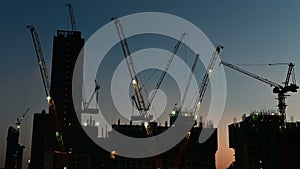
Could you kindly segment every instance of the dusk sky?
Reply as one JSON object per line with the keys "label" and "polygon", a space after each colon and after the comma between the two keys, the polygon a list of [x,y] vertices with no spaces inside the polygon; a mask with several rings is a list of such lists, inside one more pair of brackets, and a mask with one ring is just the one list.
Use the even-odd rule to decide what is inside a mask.
{"label": "dusk sky", "polygon": [[[77,26],[86,40],[96,31],[109,22],[111,17],[116,16],[120,17],[139,12],[162,12],[176,15],[187,20],[195,25],[206,34],[213,44],[219,44],[225,46],[219,58],[230,63],[266,63],[295,62],[296,79],[300,80],[300,54],[299,50],[300,42],[300,2],[296,0],[292,1],[274,1],[270,0],[264,1],[199,1],[195,0],[187,1],[174,0],[164,1],[155,0],[151,1],[118,1],[114,0],[101,2],[81,1],[77,0],[69,1],[54,0],[52,1],[17,1],[1,2],[0,9],[1,26],[0,55],[1,60],[0,73],[1,79],[0,96],[0,109],[1,113],[0,124],[0,167],[4,167],[4,163],[6,144],[6,138],[8,126],[13,125],[18,117],[29,107],[30,111],[23,121],[20,142],[25,145],[24,162],[30,158],[31,132],[32,128],[33,114],[47,108],[43,86],[30,33],[25,27],[30,24],[34,24],[39,34],[44,54],[50,73],[52,52],[52,45],[53,37],[58,29],[70,29],[69,15],[65,3],[73,3]],[[234,158],[233,151],[229,148],[227,126],[232,123],[235,116],[240,121],[243,114],[249,114],[251,110],[276,109],[277,102],[270,86],[225,67],[227,82],[227,100],[222,119],[218,127],[219,149],[216,156],[218,169],[226,168]],[[288,66],[261,67],[244,67],[246,69],[280,84],[285,80]],[[287,98],[287,120],[293,115],[295,120],[300,121],[299,105],[300,94],[296,93]]]}

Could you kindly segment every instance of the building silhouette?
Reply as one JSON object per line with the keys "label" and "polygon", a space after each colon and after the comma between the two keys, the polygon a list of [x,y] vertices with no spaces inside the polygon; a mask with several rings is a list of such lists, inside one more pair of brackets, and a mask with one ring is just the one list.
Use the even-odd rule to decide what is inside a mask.
{"label": "building silhouette", "polygon": [[[144,158],[127,158],[112,154],[111,158],[109,160],[108,165],[113,169],[129,168],[140,169],[151,169],[155,168],[172,169],[180,168],[185,169],[215,169],[215,154],[218,148],[217,134],[217,130],[214,128],[209,128],[203,127],[201,122],[199,126],[194,126],[187,134],[185,138],[173,148],[161,154],[154,157]],[[112,125],[112,128],[121,133],[131,137],[140,138],[145,138],[149,137],[145,128],[144,124],[139,125],[125,124],[120,124],[120,120],[117,124]],[[151,126],[152,134],[155,135],[159,134],[167,130],[170,126],[166,124],[162,126],[155,122],[150,122],[148,126]],[[201,144],[198,141],[200,133],[205,130],[209,130],[214,132],[208,140]],[[113,133],[108,133],[108,139],[113,138]]]}
{"label": "building silhouette", "polygon": [[33,125],[32,137],[31,152],[31,158],[29,165],[29,169],[48,169],[53,168],[53,164],[52,162],[54,157],[53,150],[55,138],[54,133],[53,127],[51,122],[50,115],[46,113],[45,109],[44,111],[43,109],[41,113],[36,113],[34,114]]}
{"label": "building silhouette", "polygon": [[14,128],[10,126],[8,130],[7,139],[6,153],[5,164],[5,169],[22,169],[23,153],[23,148],[24,150],[25,146],[19,144],[19,130]]}
{"label": "building silhouette", "polygon": [[248,116],[243,115],[243,120],[240,122],[235,122],[229,125],[229,146],[234,149],[235,162],[233,162],[229,168],[240,169],[259,169],[263,168],[282,169],[296,169],[300,168],[300,122],[284,122],[283,116],[268,112],[255,112]]}
{"label": "building silhouette", "polygon": [[[73,98],[81,98],[77,100],[80,101],[82,97],[82,84],[81,84],[83,77],[82,75],[77,77],[76,78],[79,83],[74,85],[76,88],[73,97],[72,88],[72,83],[73,73],[76,61],[77,61],[81,68],[83,67],[83,59],[81,56],[81,60],[77,59],[81,50],[84,45],[84,40],[81,36],[81,32],[75,31],[68,31],[58,30],[56,36],[54,36],[53,45],[52,59],[51,80],[51,85],[50,92],[52,97],[55,102],[57,113],[58,118],[61,124],[64,129],[71,128],[75,125],[71,124],[77,120],[76,111],[75,113],[74,105],[80,105],[80,103],[73,104]],[[83,72],[81,69],[79,72]]]}
{"label": "building silhouette", "polygon": [[[81,127],[81,119],[77,119],[77,113],[81,112],[75,112],[75,105],[81,105],[80,101],[82,101],[82,75],[77,77],[76,76],[78,84],[74,84],[75,88],[73,90],[72,81],[76,61],[80,66],[78,71],[82,73],[83,61],[77,58],[83,59],[82,57],[78,57],[84,44],[84,40],[81,36],[81,32],[75,31],[70,31],[58,30],[53,42],[52,64],[51,79],[51,88],[50,92],[55,103],[58,119],[62,133],[64,145],[64,152],[58,151],[54,151],[54,168],[62,168],[66,167],[71,168],[90,168],[91,152],[87,150],[93,150],[96,148],[90,148],[93,142],[86,135]],[[77,99],[78,103],[73,104],[73,97]],[[77,91],[73,93],[72,90]]]}

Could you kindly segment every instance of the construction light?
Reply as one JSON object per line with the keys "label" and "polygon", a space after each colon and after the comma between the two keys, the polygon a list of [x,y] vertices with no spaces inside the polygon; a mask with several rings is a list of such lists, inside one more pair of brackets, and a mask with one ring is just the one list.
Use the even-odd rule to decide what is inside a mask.
{"label": "construction light", "polygon": [[176,111],[174,109],[171,113],[171,115],[174,115],[172,116],[176,115]]}
{"label": "construction light", "polygon": [[52,97],[48,96],[47,97],[48,102],[52,99],[50,98]]}
{"label": "construction light", "polygon": [[138,84],[137,83],[135,79],[133,80],[132,81],[133,86],[134,85]]}
{"label": "construction light", "polygon": [[117,153],[114,149],[111,153],[111,158],[114,159],[116,158]]}
{"label": "construction light", "polygon": [[254,113],[252,116],[252,120],[255,121],[257,121],[258,117],[258,113]]}
{"label": "construction light", "polygon": [[144,126],[146,129],[149,125],[149,123],[147,122],[146,123],[145,121]]}
{"label": "construction light", "polygon": [[197,110],[200,110],[201,102],[200,104],[200,100],[197,104]]}

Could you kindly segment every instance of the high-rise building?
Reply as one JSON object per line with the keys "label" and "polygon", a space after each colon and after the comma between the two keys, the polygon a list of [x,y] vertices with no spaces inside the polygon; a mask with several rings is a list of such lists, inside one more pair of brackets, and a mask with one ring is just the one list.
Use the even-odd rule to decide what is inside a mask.
{"label": "high-rise building", "polygon": [[23,152],[23,148],[24,150],[25,146],[19,144],[19,130],[14,128],[10,126],[8,130],[7,139],[6,155],[5,162],[5,169],[22,169]]}
{"label": "high-rise building", "polygon": [[288,122],[284,123],[283,117],[274,113],[261,113],[256,112],[248,116],[243,115],[243,120],[240,122],[235,122],[229,125],[229,146],[234,149],[235,161],[229,168],[242,169],[260,169],[264,168],[281,169],[296,169],[300,168],[300,122]]}
{"label": "high-rise building", "polygon": [[81,32],[75,31],[66,31],[58,30],[53,42],[52,64],[51,75],[51,87],[50,92],[52,97],[55,102],[57,113],[58,118],[62,126],[67,128],[72,126],[74,121],[77,121],[76,111],[75,113],[74,105],[80,105],[80,103],[73,104],[73,97],[80,98],[78,100],[82,99],[82,84],[83,75],[76,77],[78,84],[74,85],[76,88],[73,96],[72,89],[72,83],[73,73],[76,61],[77,61],[82,69],[83,65],[83,56],[80,61],[77,59],[81,50],[84,45],[84,40],[81,36]]}
{"label": "high-rise building", "polygon": [[[77,61],[81,68],[83,67],[83,57],[82,57],[78,57],[82,48],[84,44],[84,40],[81,36],[81,32],[75,31],[66,31],[58,30],[53,42],[52,70],[51,73],[51,95],[55,103],[59,124],[63,134],[63,137],[66,148],[66,150],[71,149],[75,149],[83,147],[76,144],[80,141],[83,141],[79,135],[82,135],[81,130],[80,121],[77,117],[75,110],[74,105],[81,105],[80,101],[82,101],[82,76],[75,77],[78,83],[72,86],[72,81],[74,68]],[[73,97],[80,102],[73,104]],[[73,90],[78,92],[72,92],[73,86],[77,88]],[[73,138],[76,136],[76,139]],[[77,59],[81,58],[81,60]]]}
{"label": "high-rise building", "polygon": [[[90,169],[91,153],[97,149],[94,147],[90,147],[94,145],[93,143],[86,134],[81,127],[81,119],[77,118],[82,116],[76,112],[74,106],[81,106],[82,98],[82,83],[83,75],[78,75],[83,73],[82,69],[83,67],[83,57],[78,57],[84,45],[84,40],[81,36],[81,32],[75,31],[68,31],[58,30],[53,42],[52,64],[51,77],[51,88],[50,93],[55,103],[59,125],[55,127],[60,127],[62,132],[62,137],[64,144],[64,148],[63,152],[59,151],[55,151],[54,162],[54,168],[64,168],[64,167],[81,169]],[[78,72],[76,79],[77,85],[72,83],[74,68],[77,61],[78,67]],[[79,102],[73,103],[73,96]],[[81,107],[77,107],[77,111],[81,109]],[[73,89],[76,92],[72,92]]]}

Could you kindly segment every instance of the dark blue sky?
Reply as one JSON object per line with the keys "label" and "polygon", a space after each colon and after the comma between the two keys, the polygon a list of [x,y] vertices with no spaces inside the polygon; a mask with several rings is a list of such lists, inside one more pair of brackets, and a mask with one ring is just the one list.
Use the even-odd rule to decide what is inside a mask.
{"label": "dark blue sky", "polygon": [[[200,28],[214,44],[221,44],[225,46],[220,58],[232,63],[271,63],[292,61],[296,63],[296,79],[300,80],[300,54],[299,50],[300,42],[300,2],[296,0],[292,1],[202,1],[197,0],[185,1],[176,0],[172,1],[101,1],[57,1],[2,1],[0,7],[0,19],[1,23],[0,32],[1,36],[0,45],[0,52],[1,64],[0,68],[1,84],[0,91],[1,95],[0,102],[1,117],[0,122],[0,167],[4,165],[5,144],[8,125],[14,125],[15,120],[29,107],[31,110],[24,121],[21,136],[21,142],[26,145],[24,161],[28,161],[30,150],[30,142],[33,114],[46,107],[45,97],[31,38],[30,33],[25,27],[29,24],[34,24],[39,32],[46,61],[50,68],[52,51],[52,39],[58,29],[69,29],[70,25],[67,8],[63,5],[68,2],[73,4],[78,29],[82,31],[83,37],[87,39],[102,26],[109,22],[112,16],[122,16],[138,12],[147,12],[152,11],[170,13],[186,19]],[[231,70],[225,68],[227,79],[228,93],[225,111],[220,125],[219,138],[220,147],[217,157],[219,169],[228,165],[232,158],[232,152],[228,150],[226,125],[232,122],[233,117],[240,119],[243,113],[249,113],[251,109],[276,109],[276,100],[269,86]],[[279,83],[285,79],[287,67],[252,67],[247,69]],[[293,94],[288,100],[287,117],[294,116],[296,120],[300,120],[299,108],[300,94]]]}

